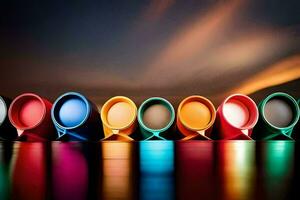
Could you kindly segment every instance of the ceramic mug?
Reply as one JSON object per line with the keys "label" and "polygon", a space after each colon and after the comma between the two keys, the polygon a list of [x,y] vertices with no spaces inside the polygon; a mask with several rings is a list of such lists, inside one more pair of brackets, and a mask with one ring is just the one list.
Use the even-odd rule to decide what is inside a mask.
{"label": "ceramic mug", "polygon": [[140,126],[140,131],[144,140],[154,139],[153,138],[164,140],[170,139],[173,133],[174,135],[174,130],[175,112],[173,107],[171,103],[165,99],[160,97],[153,97],[144,101],[141,105],[138,110],[138,122]]}
{"label": "ceramic mug", "polygon": [[215,133],[217,139],[239,139],[252,140],[251,136],[253,129],[257,122],[259,116],[257,107],[254,101],[249,97],[245,95],[241,94],[233,94],[226,98],[217,109],[216,125],[216,129]]}
{"label": "ceramic mug", "polygon": [[[296,126],[295,130],[293,130],[293,137],[295,140],[299,140],[300,136],[299,137],[300,131],[300,120],[298,120],[298,122]],[[299,98],[298,102],[299,112],[300,110],[300,100]]]}
{"label": "ceramic mug", "polygon": [[182,140],[197,139],[211,140],[210,135],[216,117],[216,113],[215,108],[211,101],[204,97],[195,95],[194,96],[190,96],[184,99],[179,105],[177,112],[177,129],[186,137]]}
{"label": "ceramic mug", "polygon": [[104,140],[116,140],[131,141],[133,140],[130,136],[135,130],[137,126],[137,120],[136,122],[137,112],[137,108],[134,102],[130,99],[124,96],[116,96],[111,98],[107,101],[105,103],[101,109],[101,117],[103,125],[104,134],[105,136]]}
{"label": "ceramic mug", "polygon": [[275,93],[271,94],[261,101],[258,106],[259,109],[260,119],[257,127],[256,127],[253,135],[255,139],[259,140],[280,139],[293,139],[292,134],[293,130],[299,119],[299,107],[297,101],[293,97],[288,94],[280,92]]}
{"label": "ceramic mug", "polygon": [[52,120],[55,126],[58,135],[58,139],[65,140],[92,141],[98,141],[103,137],[102,126],[100,116],[97,107],[93,103],[80,93],[74,92],[69,92],[60,96],[54,103],[51,113]]}
{"label": "ceramic mug", "polygon": [[53,124],[51,120],[51,111],[52,103],[46,99],[35,94],[31,93],[24,93],[14,99],[9,108],[9,119],[13,126],[17,129],[18,135],[20,140],[35,141],[42,141],[53,140],[55,137],[55,133]]}
{"label": "ceramic mug", "polygon": [[15,140],[18,136],[17,132],[14,126],[10,123],[8,115],[8,111],[11,101],[11,100],[5,97],[1,96],[0,97],[0,140]]}

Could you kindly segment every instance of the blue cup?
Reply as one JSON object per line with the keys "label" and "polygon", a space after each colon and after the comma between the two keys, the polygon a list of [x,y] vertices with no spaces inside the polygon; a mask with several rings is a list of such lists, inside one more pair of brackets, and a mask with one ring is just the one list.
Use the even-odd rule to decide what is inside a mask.
{"label": "blue cup", "polygon": [[93,141],[97,141],[103,138],[104,136],[102,129],[102,125],[99,113],[97,107],[93,103],[80,93],[73,92],[69,92],[60,96],[54,103],[52,108],[51,113],[52,120],[57,130],[58,135],[58,139],[64,140]]}

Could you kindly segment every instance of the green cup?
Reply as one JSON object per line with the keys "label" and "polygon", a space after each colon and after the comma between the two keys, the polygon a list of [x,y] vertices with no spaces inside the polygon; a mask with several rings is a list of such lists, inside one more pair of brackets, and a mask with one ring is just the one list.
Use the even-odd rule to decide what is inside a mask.
{"label": "green cup", "polygon": [[258,108],[260,117],[257,125],[254,130],[253,135],[252,135],[254,139],[259,140],[286,139],[293,139],[292,134],[293,130],[299,119],[299,107],[297,101],[293,97],[288,94],[279,92],[268,95],[264,100],[259,103]]}
{"label": "green cup", "polygon": [[[144,140],[155,139],[153,138],[164,140],[171,139],[174,132],[173,127],[174,129],[175,113],[174,109],[170,102],[163,98],[159,97],[153,97],[144,101],[141,105],[138,110],[138,121],[142,138]],[[156,129],[154,128],[150,128],[149,126],[145,125],[144,117],[145,111],[153,105],[160,105],[167,109],[169,113],[169,117],[166,124],[162,127]],[[161,116],[151,116],[155,118]]]}
{"label": "green cup", "polygon": [[[296,126],[296,127],[293,132],[293,135],[292,135],[294,139],[298,141],[299,139],[300,141],[300,120],[299,120],[297,125]],[[300,98],[298,101],[299,110],[300,112]]]}

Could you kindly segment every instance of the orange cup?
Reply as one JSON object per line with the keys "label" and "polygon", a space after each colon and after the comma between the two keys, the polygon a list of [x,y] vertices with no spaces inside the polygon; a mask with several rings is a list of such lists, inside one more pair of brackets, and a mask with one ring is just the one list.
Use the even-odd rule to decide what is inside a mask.
{"label": "orange cup", "polygon": [[103,106],[101,110],[101,117],[103,124],[103,128],[105,137],[104,140],[119,140],[132,141],[133,139],[127,135],[131,134],[135,131],[137,124],[137,108],[134,102],[130,99],[126,97],[122,96],[117,96],[108,100]]}
{"label": "orange cup", "polygon": [[216,116],[216,111],[214,106],[211,101],[204,97],[195,95],[194,96],[190,96],[184,99],[180,104],[177,111],[177,127],[181,133],[186,137],[181,140],[199,139],[206,140],[210,140],[210,134],[212,129],[212,125],[214,124]]}

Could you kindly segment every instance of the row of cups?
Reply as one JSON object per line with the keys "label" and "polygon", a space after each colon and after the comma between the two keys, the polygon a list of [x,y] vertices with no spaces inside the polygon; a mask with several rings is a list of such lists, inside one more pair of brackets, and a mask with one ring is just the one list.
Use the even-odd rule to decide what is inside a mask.
{"label": "row of cups", "polygon": [[199,139],[203,140],[222,139],[254,139],[258,140],[269,139],[291,139],[295,137],[293,130],[299,119],[299,103],[291,96],[285,93],[279,92],[269,95],[256,106],[255,102],[248,96],[240,94],[233,94],[226,98],[217,109],[209,99],[199,95],[189,96],[180,102],[176,115],[173,105],[167,100],[160,97],[153,97],[146,100],[140,105],[139,110],[131,99],[123,96],[117,96],[110,99],[102,106],[100,114],[96,105],[80,93],[69,92],[60,96],[53,104],[45,98],[32,93],[25,93],[15,98],[12,102],[8,99],[0,96],[0,139],[6,140],[44,141],[55,140],[84,141],[117,140],[125,141],[159,139],[163,140],[174,139],[186,140]]}

